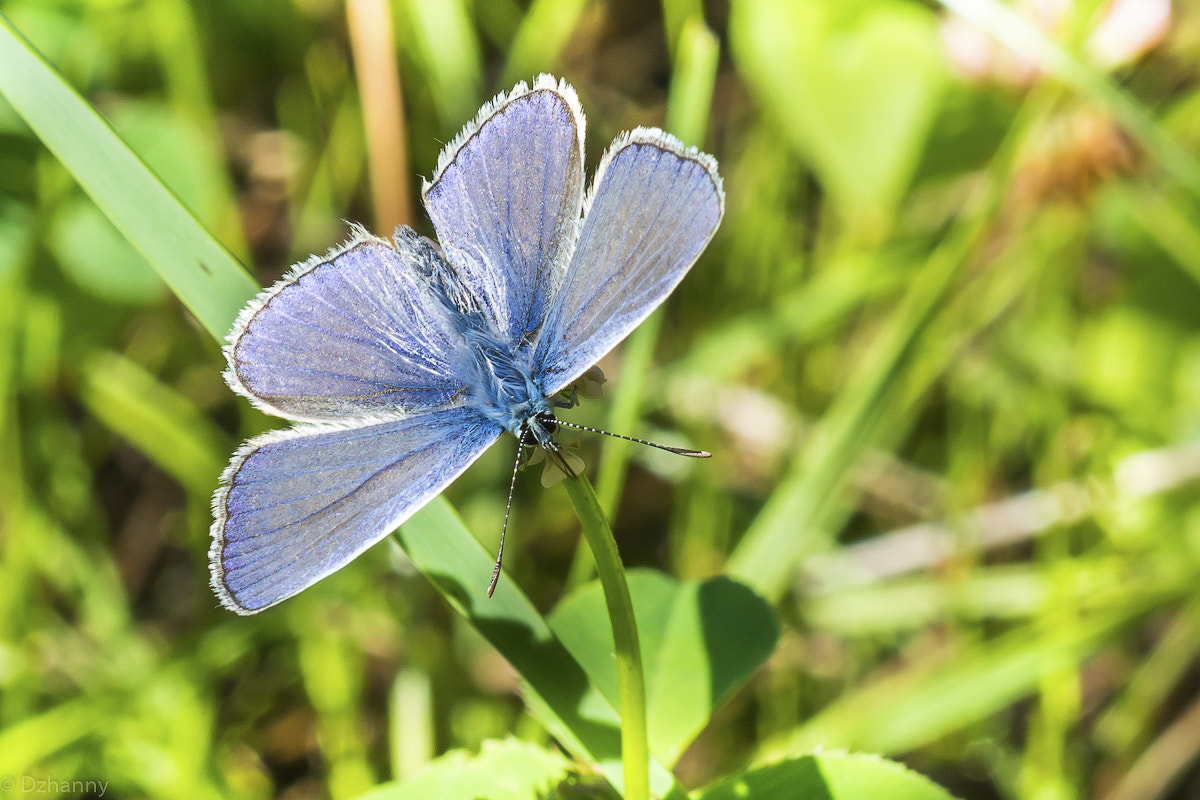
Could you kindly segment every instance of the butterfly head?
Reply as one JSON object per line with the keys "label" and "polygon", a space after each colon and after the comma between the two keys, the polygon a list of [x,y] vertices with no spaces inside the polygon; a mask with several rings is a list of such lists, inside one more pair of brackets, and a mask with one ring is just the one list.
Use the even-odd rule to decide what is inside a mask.
{"label": "butterfly head", "polygon": [[559,422],[551,411],[543,410],[532,414],[522,423],[518,436],[523,444],[535,445],[547,451],[558,451],[560,447],[553,437],[559,427]]}

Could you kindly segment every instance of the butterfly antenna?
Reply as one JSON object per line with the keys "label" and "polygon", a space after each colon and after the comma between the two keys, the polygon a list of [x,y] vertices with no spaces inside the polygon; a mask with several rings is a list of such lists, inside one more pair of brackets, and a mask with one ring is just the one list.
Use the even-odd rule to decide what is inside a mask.
{"label": "butterfly antenna", "polygon": [[500,576],[506,531],[510,516],[512,501],[514,494],[517,477],[522,455],[522,448],[526,446],[525,433],[520,440],[512,474],[502,529],[497,556],[491,580],[487,590],[487,597],[492,597]]}
{"label": "butterfly antenna", "polygon": [[597,433],[624,440],[649,446],[678,455],[694,458],[710,458],[712,454],[706,451],[672,447],[634,437],[625,436],[596,428],[555,419],[556,424],[590,432]]}

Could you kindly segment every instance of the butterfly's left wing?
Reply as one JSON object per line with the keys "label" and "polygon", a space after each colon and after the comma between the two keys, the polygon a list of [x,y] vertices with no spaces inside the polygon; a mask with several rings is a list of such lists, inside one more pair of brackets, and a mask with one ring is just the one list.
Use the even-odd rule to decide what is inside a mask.
{"label": "butterfly's left wing", "polygon": [[444,260],[434,245],[407,228],[398,228],[393,243],[373,236],[356,226],[349,242],[322,257],[314,257],[292,269],[284,279],[259,294],[239,315],[225,349],[229,367],[224,375],[232,388],[269,413],[298,421],[335,422],[402,412],[413,414],[451,405],[464,388],[465,343],[453,315],[447,312],[428,277],[443,270]]}
{"label": "butterfly's left wing", "polygon": [[268,433],[246,443],[233,458],[214,497],[211,557],[212,585],[223,605],[241,614],[254,613],[284,600],[333,572],[382,539],[461,474],[503,431],[470,408],[459,407],[353,427],[311,424]]}
{"label": "butterfly's left wing", "polygon": [[602,159],[589,194],[581,233],[564,279],[549,305],[548,315],[538,337],[533,369],[547,397],[566,387],[636,328],[677,286],[716,231],[724,212],[724,195],[714,159],[692,148],[686,148],[675,138],[656,129],[639,128],[619,138]]}

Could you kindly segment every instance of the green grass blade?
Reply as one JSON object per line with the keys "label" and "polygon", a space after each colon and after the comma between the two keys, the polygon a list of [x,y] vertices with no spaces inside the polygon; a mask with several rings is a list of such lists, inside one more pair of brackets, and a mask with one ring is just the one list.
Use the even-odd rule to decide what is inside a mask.
{"label": "green grass blade", "polygon": [[677,56],[680,45],[680,40],[685,36],[684,31],[692,18],[703,18],[703,4],[698,0],[662,0],[663,14],[669,49],[673,57]]}
{"label": "green grass blade", "polygon": [[432,3],[421,0],[408,0],[403,5],[407,15],[407,38],[402,37],[402,44],[410,49],[426,82],[433,90],[434,103],[441,119],[448,124],[456,124],[473,116],[483,84],[482,54],[471,22],[468,4],[460,0]]}
{"label": "green grass blade", "polygon": [[78,95],[1,14],[0,17],[0,91],[115,225],[151,263],[174,292],[209,332],[219,339],[229,331],[238,310],[259,287],[223,246],[216,242],[84,99]]}
{"label": "green grass blade", "polygon": [[560,55],[575,30],[585,6],[584,0],[535,0],[523,18],[514,38],[504,67],[501,85],[507,86],[521,80],[529,81],[540,72],[555,69],[560,62]]}
{"label": "green grass blade", "polygon": [[85,359],[81,368],[83,383],[80,396],[86,407],[112,430],[122,436],[195,495],[205,496],[213,490],[232,442],[192,402],[161,382],[137,364],[115,353],[102,351]]}

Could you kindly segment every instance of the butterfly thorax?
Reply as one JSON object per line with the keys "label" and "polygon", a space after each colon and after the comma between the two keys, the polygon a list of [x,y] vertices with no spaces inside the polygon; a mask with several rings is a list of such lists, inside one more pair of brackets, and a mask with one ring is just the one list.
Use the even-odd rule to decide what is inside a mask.
{"label": "butterfly thorax", "polygon": [[473,361],[471,365],[475,379],[468,384],[471,388],[471,402],[487,417],[521,438],[523,430],[528,429],[540,445],[544,442],[538,433],[545,433],[548,441],[550,431],[545,430],[546,426],[532,424],[539,417],[553,419],[551,406],[534,380],[532,365],[532,348],[502,339],[489,332],[472,330],[465,333]]}

